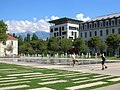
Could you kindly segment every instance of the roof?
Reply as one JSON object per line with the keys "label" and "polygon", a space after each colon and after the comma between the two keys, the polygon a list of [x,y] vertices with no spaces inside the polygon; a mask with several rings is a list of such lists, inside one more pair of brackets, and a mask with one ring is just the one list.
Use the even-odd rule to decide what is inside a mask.
{"label": "roof", "polygon": [[99,16],[95,18],[93,18],[87,21],[87,22],[99,20],[111,18],[115,17],[119,17],[120,15],[120,13],[112,13],[114,14],[102,15],[104,16]]}
{"label": "roof", "polygon": [[7,39],[10,40],[16,40],[18,39],[10,35],[6,34],[7,35]]}
{"label": "roof", "polygon": [[69,21],[79,22],[78,23],[83,21],[78,20],[65,17],[63,18],[62,18],[54,20],[49,21],[49,23],[55,23],[53,24],[62,23],[67,23]]}

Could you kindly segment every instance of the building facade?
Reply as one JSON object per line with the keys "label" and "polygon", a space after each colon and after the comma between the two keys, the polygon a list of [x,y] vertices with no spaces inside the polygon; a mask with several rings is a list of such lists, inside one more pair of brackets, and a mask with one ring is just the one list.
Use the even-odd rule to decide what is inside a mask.
{"label": "building facade", "polygon": [[89,38],[95,36],[99,36],[103,39],[105,40],[107,37],[109,35],[113,33],[118,34],[120,35],[120,13],[115,13],[117,14],[113,14],[102,16],[95,18],[92,19],[88,21],[84,22],[83,21],[80,25],[79,36],[86,41],[88,41]]}
{"label": "building facade", "polygon": [[0,42],[0,57],[9,56],[18,55],[18,39],[17,39],[10,35],[7,35],[7,39],[4,45],[3,42]]}
{"label": "building facade", "polygon": [[83,22],[78,20],[68,18],[64,17],[66,18],[63,18],[55,20],[49,21],[50,24],[51,22],[50,31],[50,37],[56,37],[60,39],[64,38],[68,38],[69,40],[69,38],[74,39],[79,37],[79,33],[78,29],[79,31],[79,26],[80,22]]}

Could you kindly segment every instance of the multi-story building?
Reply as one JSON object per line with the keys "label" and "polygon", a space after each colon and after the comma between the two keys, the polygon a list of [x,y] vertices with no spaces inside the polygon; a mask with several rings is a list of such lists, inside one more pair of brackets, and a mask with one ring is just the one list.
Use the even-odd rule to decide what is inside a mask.
{"label": "multi-story building", "polygon": [[88,41],[89,38],[95,36],[99,36],[104,39],[106,39],[108,35],[113,34],[111,33],[120,34],[120,13],[114,13],[116,14],[111,14],[107,15],[94,18],[89,20],[85,22],[82,22],[80,25],[79,36],[85,40],[86,41]]}
{"label": "multi-story building", "polygon": [[81,22],[83,21],[81,21],[69,18],[65,18],[67,17],[55,20],[49,21],[50,24],[51,22],[50,31],[50,37],[56,37],[60,39],[65,38],[72,38],[73,39],[78,38],[79,34],[79,30],[78,32],[79,28],[80,21]]}
{"label": "multi-story building", "polygon": [[[120,35],[120,13],[113,13],[115,14],[111,14],[98,17],[91,19],[85,22],[83,22],[80,24],[79,35],[87,44],[87,40],[88,41],[90,37],[96,36],[100,36],[104,41],[107,37],[107,36],[114,33]],[[119,54],[120,54],[120,49],[116,52]],[[105,51],[107,52],[107,55],[109,55],[109,51]]]}

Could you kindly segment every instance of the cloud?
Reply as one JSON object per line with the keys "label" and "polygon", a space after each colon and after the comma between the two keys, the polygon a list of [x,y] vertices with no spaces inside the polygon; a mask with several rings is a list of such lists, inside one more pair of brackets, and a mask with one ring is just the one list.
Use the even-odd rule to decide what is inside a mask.
{"label": "cloud", "polygon": [[13,20],[4,22],[8,25],[8,32],[14,33],[27,32],[27,31],[30,32],[28,31],[33,32],[40,31],[49,32],[49,27],[50,25],[47,21],[42,19],[38,20],[35,18],[33,18],[33,21],[23,20],[25,21],[21,21]]}
{"label": "cloud", "polygon": [[[33,32],[33,33],[37,31],[51,32],[50,31],[49,29],[50,25],[48,22],[48,21],[58,19],[60,18],[57,16],[51,16],[50,19],[46,16],[45,19],[36,20],[38,19],[36,18],[34,16],[32,21],[26,20],[16,21],[18,20],[13,20],[9,21],[9,20],[5,22],[8,26],[8,33],[18,33],[29,32]],[[88,17],[84,17],[84,14],[81,13],[76,15],[76,19],[84,21],[91,19]]]}
{"label": "cloud", "polygon": [[59,17],[57,16],[53,16],[52,15],[51,20],[59,19]]}
{"label": "cloud", "polygon": [[89,17],[85,17],[83,13],[78,14],[76,15],[76,19],[79,20],[86,21],[91,19]]}

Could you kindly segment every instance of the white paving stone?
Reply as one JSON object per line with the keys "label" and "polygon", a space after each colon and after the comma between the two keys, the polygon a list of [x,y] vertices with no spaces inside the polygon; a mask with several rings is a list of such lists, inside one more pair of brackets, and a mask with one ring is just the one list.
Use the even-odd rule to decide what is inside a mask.
{"label": "white paving stone", "polygon": [[110,79],[107,81],[120,81],[120,78],[112,78],[114,79]]}
{"label": "white paving stone", "polygon": [[9,76],[18,76],[29,75],[42,74],[40,73],[26,73],[22,74],[16,74],[6,75]]}
{"label": "white paving stone", "polygon": [[29,89],[30,90],[56,90],[54,89],[49,88],[45,87],[41,87],[43,88],[39,88]]}
{"label": "white paving stone", "polygon": [[44,82],[38,83],[42,85],[48,84],[52,84],[64,82],[68,82],[65,80],[55,80],[57,81],[52,81]]}
{"label": "white paving stone", "polygon": [[0,71],[7,71],[5,70],[9,71],[14,70],[18,70],[15,68],[11,68],[9,69],[0,69]]}
{"label": "white paving stone", "polygon": [[20,82],[12,82],[1,84],[0,85],[1,86],[6,85],[17,84],[22,84],[30,82],[31,81],[24,81]]}
{"label": "white paving stone", "polygon": [[8,90],[13,89],[22,88],[29,87],[29,85],[17,85],[19,86],[14,86],[4,87],[0,88],[0,90]]}
{"label": "white paving stone", "polygon": [[37,75],[33,75],[27,76],[29,75],[25,76],[22,77],[28,77],[28,78],[32,77],[36,77],[43,76],[43,74],[39,74]]}
{"label": "white paving stone", "polygon": [[97,76],[92,76],[96,78],[99,77],[106,76],[104,75],[95,75]]}
{"label": "white paving stone", "polygon": [[104,79],[109,78],[114,76],[106,76],[108,77],[103,77],[92,79],[84,80],[73,82],[76,83],[80,83],[92,81]]}
{"label": "white paving stone", "polygon": [[9,77],[7,78],[0,78],[0,80],[5,80],[8,79],[6,80],[10,79],[14,79],[18,77]]}
{"label": "white paving stone", "polygon": [[43,81],[50,80],[54,80],[59,78],[46,78],[44,79],[40,79]]}
{"label": "white paving stone", "polygon": [[78,78],[70,79],[74,81],[75,80],[77,80],[88,79],[88,77],[80,77],[82,78]]}
{"label": "white paving stone", "polygon": [[71,87],[67,87],[66,89],[71,90],[73,90],[85,88],[97,85],[99,85],[107,83],[108,82],[104,82],[100,81],[98,82],[96,82],[87,84],[75,86]]}

